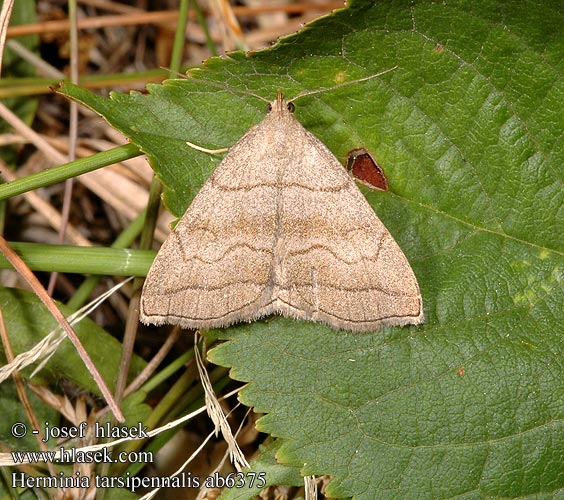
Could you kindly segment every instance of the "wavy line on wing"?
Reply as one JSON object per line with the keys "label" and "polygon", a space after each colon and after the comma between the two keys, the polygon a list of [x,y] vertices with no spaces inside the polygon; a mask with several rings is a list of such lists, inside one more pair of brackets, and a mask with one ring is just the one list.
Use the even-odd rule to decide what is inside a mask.
{"label": "wavy line on wing", "polygon": [[350,179],[345,179],[342,184],[334,187],[330,187],[322,188],[309,186],[295,182],[289,183],[277,182],[267,183],[263,182],[255,184],[242,186],[228,186],[220,183],[216,180],[210,177],[209,181],[213,187],[226,192],[249,191],[263,187],[280,189],[289,188],[299,188],[313,192],[326,192],[330,193],[342,191],[342,190],[347,188],[350,184]]}
{"label": "wavy line on wing", "polygon": [[[224,285],[213,286],[193,285],[188,285],[173,289],[167,289],[165,293],[179,293],[192,290],[197,291],[217,292],[233,286],[237,286],[250,284],[259,287],[265,288],[265,283],[251,280],[241,280],[228,283]],[[344,292],[371,292],[375,291],[391,297],[410,297],[415,298],[419,297],[419,294],[412,295],[408,295],[401,293],[396,293],[376,287],[341,287],[329,284],[323,284],[322,287]],[[308,282],[304,284],[293,284],[293,287],[299,288],[302,287],[311,288],[311,283]],[[280,283],[273,282],[272,288],[278,287],[281,290],[288,290],[288,288],[282,288]]]}

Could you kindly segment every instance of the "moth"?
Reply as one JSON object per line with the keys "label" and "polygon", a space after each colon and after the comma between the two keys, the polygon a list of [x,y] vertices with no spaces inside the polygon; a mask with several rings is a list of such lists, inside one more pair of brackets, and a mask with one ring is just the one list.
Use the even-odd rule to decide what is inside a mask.
{"label": "moth", "polygon": [[140,319],[147,324],[177,324],[184,328],[203,329],[222,327],[275,314],[303,320],[322,322],[334,328],[360,332],[375,330],[388,325],[418,324],[424,320],[422,300],[417,280],[405,255],[364,197],[351,177],[327,147],[295,119],[293,100],[285,100],[280,92],[270,104],[268,114],[233,146],[204,185],[159,251],[144,283],[140,305]]}

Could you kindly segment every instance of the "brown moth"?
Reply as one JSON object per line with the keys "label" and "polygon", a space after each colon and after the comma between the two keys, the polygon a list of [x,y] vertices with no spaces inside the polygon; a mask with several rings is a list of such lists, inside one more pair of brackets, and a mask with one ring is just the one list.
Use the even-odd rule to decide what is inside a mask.
{"label": "brown moth", "polygon": [[140,304],[140,319],[147,324],[177,324],[184,328],[208,329],[277,314],[297,319],[322,322],[334,328],[360,332],[375,330],[388,325],[420,324],[423,320],[422,300],[417,280],[404,254],[363,196],[351,177],[325,145],[299,123],[293,114],[293,104],[278,94],[264,120],[253,127],[232,147],[197,195],[158,253],[146,278]]}

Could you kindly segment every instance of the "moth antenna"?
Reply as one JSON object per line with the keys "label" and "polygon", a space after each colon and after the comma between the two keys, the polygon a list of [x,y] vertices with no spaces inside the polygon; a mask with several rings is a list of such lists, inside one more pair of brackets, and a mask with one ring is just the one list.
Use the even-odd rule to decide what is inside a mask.
{"label": "moth antenna", "polygon": [[244,94],[252,96],[267,103],[271,101],[257,94],[247,90],[244,90],[231,87],[231,86],[208,80],[204,80],[183,74],[177,72],[166,68],[162,68],[179,77],[184,79],[206,84],[211,86],[236,93]]}
{"label": "moth antenna", "polygon": [[346,86],[362,82],[376,78],[393,71],[400,67],[396,65],[396,66],[372,75],[358,79],[346,82],[329,87],[308,91],[303,92],[299,94],[287,102],[292,102],[302,97],[306,96],[320,93],[330,91]]}
{"label": "moth antenna", "polygon": [[[400,67],[396,65],[396,66],[372,75],[358,79],[353,80],[332,86],[309,91],[302,92],[287,102],[290,103],[302,97],[330,91],[353,84],[359,83],[376,78],[393,71]],[[266,103],[270,103],[270,100],[263,97],[251,91],[234,88],[230,86],[216,82],[212,80],[202,80],[162,67],[162,68],[181,78],[209,85],[214,87],[233,92],[252,96]]]}

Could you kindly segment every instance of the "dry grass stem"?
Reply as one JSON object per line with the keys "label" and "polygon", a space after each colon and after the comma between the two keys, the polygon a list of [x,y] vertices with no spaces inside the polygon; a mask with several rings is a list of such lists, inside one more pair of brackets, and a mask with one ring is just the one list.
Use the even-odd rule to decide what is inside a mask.
{"label": "dry grass stem", "polygon": [[[68,162],[70,158],[86,158],[126,144],[130,141],[90,110],[79,105],[75,130],[70,124],[69,101],[48,89],[57,80],[71,77],[83,87],[98,89],[104,95],[113,90],[126,93],[133,89],[145,92],[146,82],[160,82],[170,74],[157,68],[170,66],[179,11],[158,0],[149,12],[144,2],[117,2],[110,0],[81,0],[76,5],[76,25],[71,28],[69,4],[55,0],[38,0],[36,18],[29,17],[22,25],[9,24],[11,9],[18,14],[19,3],[5,0],[0,15],[0,54],[5,54],[1,77],[6,78],[0,105],[0,120],[7,124],[0,132],[0,146],[9,153],[0,157],[0,176],[10,182]],[[9,200],[5,226],[7,240],[55,244],[64,224],[64,202],[70,219],[64,231],[66,243],[78,246],[110,246],[117,240],[139,248],[134,229],[138,231],[138,214],[146,209],[153,173],[145,157],[139,157],[77,177],[72,196],[64,193],[63,183],[45,186]],[[233,48],[256,49],[267,47],[277,38],[291,33],[314,17],[344,6],[342,1],[281,1],[277,2],[201,0],[204,24],[192,6],[183,39],[182,69],[200,64],[214,53],[222,54]],[[119,284],[66,320],[45,293],[46,272],[35,275],[20,262],[13,261],[25,280],[10,269],[2,274],[2,286],[26,288],[27,282],[63,325],[17,356],[9,354],[7,363],[0,367],[0,383],[10,384],[12,375],[21,391],[30,372],[21,370],[33,364],[36,373],[47,364],[63,340],[74,333],[69,325],[94,312],[96,321],[122,341],[131,307],[131,286],[112,296]],[[204,387],[206,406],[148,433],[152,437],[200,416],[190,441],[191,455],[177,473],[190,464],[190,470],[203,476],[215,464],[223,465],[228,455],[238,470],[249,466],[240,447],[249,455],[255,451],[262,438],[254,427],[254,418],[242,417],[245,427],[233,436],[223,407],[214,393],[210,379],[196,347],[196,364]],[[153,388],[147,402],[159,410],[158,401],[166,399],[167,381],[156,388],[152,377],[160,368],[166,374],[169,362],[174,368],[193,345],[177,328],[159,340],[152,329],[141,329],[135,343],[136,354],[148,361],[144,368],[123,392],[126,396],[148,387]],[[41,374],[50,384],[33,388],[45,407],[57,409],[65,425],[110,418],[95,396],[83,392],[78,382],[77,392],[67,390],[72,384],[51,379],[50,370]],[[88,294],[99,294],[111,285],[113,278],[102,279],[94,292],[75,294],[87,277],[75,274],[59,275],[54,293],[60,301],[83,302]],[[173,216],[163,209],[157,220],[153,248],[157,247],[168,237]],[[95,451],[132,441],[129,437],[109,443],[97,443],[89,437],[82,442],[71,442],[77,451]],[[92,489],[53,492],[52,498],[94,499],[96,491]],[[107,472],[91,464],[74,465],[72,472],[91,477]],[[193,488],[181,500],[194,500],[197,494],[211,500],[220,490],[200,492]],[[201,396],[195,367],[190,363],[188,372],[195,397]],[[19,469],[30,475],[44,472],[44,465],[21,464]],[[1,453],[0,465],[14,465],[11,453]],[[219,431],[223,438],[209,445],[209,439]],[[242,411],[238,408],[229,422],[241,419]],[[112,405],[112,395],[106,387],[101,390]],[[285,493],[289,500],[299,491],[294,488]],[[139,475],[155,473],[146,467]],[[117,374],[118,379],[126,380],[127,373]],[[139,328],[130,320],[129,331]],[[113,404],[113,411],[121,419],[119,409]],[[212,421],[202,414],[207,409]],[[28,414],[39,411],[30,406]],[[72,340],[80,350],[77,338]]]}
{"label": "dry grass stem", "polygon": [[207,411],[215,426],[216,435],[220,431],[228,446],[231,461],[237,470],[241,471],[246,468],[250,467],[244,455],[234,437],[228,422],[215,393],[207,372],[203,363],[197,344],[197,337],[198,333],[196,331],[195,336],[195,345],[194,350],[196,363],[205,394],[206,407]]}

